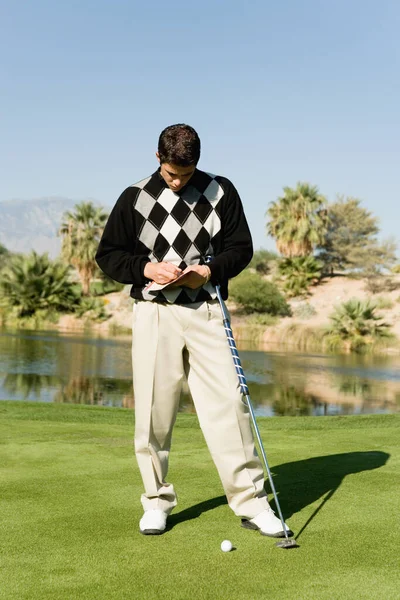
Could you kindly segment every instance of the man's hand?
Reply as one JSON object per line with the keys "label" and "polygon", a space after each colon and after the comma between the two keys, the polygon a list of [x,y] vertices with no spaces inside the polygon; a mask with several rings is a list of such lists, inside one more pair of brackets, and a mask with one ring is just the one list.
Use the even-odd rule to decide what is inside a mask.
{"label": "man's hand", "polygon": [[152,280],[159,284],[163,285],[169,283],[174,280],[180,275],[182,274],[182,270],[174,265],[170,263],[166,262],[162,262],[156,263],[148,262],[145,266],[144,271],[144,275],[147,279]]}
{"label": "man's hand", "polygon": [[209,280],[210,276],[210,270],[208,266],[204,265],[193,265],[186,268],[183,272],[184,277],[182,277],[176,285],[172,284],[171,287],[187,287],[191,289],[196,289],[202,286]]}

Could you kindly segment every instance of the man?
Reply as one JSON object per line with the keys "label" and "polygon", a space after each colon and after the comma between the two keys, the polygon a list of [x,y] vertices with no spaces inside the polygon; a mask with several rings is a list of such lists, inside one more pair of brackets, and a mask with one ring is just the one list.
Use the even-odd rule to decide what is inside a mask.
{"label": "man", "polygon": [[[263,470],[255,449],[247,408],[242,400],[215,293],[215,284],[220,283],[222,296],[226,299],[228,294],[228,279],[240,273],[251,260],[253,250],[251,237],[238,193],[229,179],[197,170],[200,153],[200,140],[194,129],[188,125],[178,124],[166,128],[160,136],[156,155],[161,167],[152,175],[129,187],[122,193],[109,217],[96,256],[100,268],[115,281],[132,284],[131,295],[135,300],[133,324],[133,378],[135,402],[135,451],[145,490],[141,498],[144,511],[139,527],[142,534],[155,535],[165,532],[168,515],[177,503],[174,486],[166,481],[172,432],[178,408],[182,382],[186,376],[202,430],[221,479],[229,505],[246,527],[274,537],[284,536],[281,522],[270,509],[264,489]],[[204,264],[205,255],[211,255],[211,262]]]}

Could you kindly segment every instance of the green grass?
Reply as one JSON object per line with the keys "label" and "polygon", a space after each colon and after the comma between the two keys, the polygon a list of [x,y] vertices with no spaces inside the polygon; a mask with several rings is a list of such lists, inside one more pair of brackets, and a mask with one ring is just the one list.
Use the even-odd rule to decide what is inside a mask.
{"label": "green grass", "polygon": [[[170,474],[179,494],[180,503],[170,518],[171,528],[161,537],[146,537],[138,534],[141,484],[132,449],[133,413],[125,409],[4,402],[0,403],[0,490],[1,512],[0,558],[0,598],[8,600],[91,600],[160,599],[164,600],[353,599],[398,599],[399,419],[396,415],[340,417],[288,417],[258,419],[284,512],[301,547],[293,550],[277,549],[273,540],[239,527],[239,520],[229,509],[194,415],[179,415],[174,435]],[[230,539],[237,549],[226,555],[219,550],[222,539]]]}

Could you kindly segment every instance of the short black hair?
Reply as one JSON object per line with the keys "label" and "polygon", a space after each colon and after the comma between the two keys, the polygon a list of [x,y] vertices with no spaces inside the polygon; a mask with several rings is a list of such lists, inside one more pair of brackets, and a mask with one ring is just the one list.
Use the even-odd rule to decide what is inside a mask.
{"label": "short black hair", "polygon": [[200,157],[200,140],[198,134],[191,126],[184,124],[177,124],[166,127],[160,134],[158,145],[158,151],[161,164],[164,163],[174,164],[178,166],[185,167],[193,165],[197,165]]}

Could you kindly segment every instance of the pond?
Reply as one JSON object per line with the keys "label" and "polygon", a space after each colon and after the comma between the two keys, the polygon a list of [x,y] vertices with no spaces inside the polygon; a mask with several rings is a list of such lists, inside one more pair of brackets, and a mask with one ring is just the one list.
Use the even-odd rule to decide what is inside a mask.
{"label": "pond", "polygon": [[[338,415],[399,412],[400,407],[400,357],[375,355],[306,354],[277,348],[267,351],[257,349],[243,342],[239,348],[256,414],[265,416],[280,415]],[[0,329],[0,399],[87,404],[134,408],[134,401],[131,378],[131,336],[102,337],[94,334],[86,334]],[[182,393],[180,411],[195,412],[188,390]]]}

